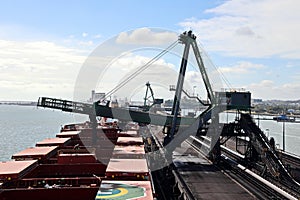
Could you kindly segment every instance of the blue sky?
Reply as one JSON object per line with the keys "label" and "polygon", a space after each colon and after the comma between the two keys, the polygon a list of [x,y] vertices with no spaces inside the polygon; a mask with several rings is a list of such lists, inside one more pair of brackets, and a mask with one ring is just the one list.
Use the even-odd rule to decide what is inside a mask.
{"label": "blue sky", "polygon": [[[79,1],[34,1],[30,0],[28,1],[9,1],[3,2],[0,9],[1,13],[1,18],[0,20],[2,25],[21,27],[27,32],[32,33],[32,37],[28,34],[22,36],[25,38],[33,39],[45,35],[49,37],[58,38],[66,37],[70,35],[80,36],[84,32],[88,32],[95,35],[100,34],[105,38],[111,37],[111,36],[127,30],[141,27],[159,27],[167,29],[179,28],[178,23],[183,20],[190,17],[200,17],[202,18],[206,16],[200,11],[218,4],[213,1],[193,1],[191,6],[182,1],[141,1],[137,0],[123,1],[102,1],[90,0],[85,2]],[[21,37],[19,33],[12,34]]]}
{"label": "blue sky", "polygon": [[75,82],[81,67],[88,56],[98,45],[112,37],[126,31],[147,27],[157,27],[179,33],[183,30],[192,29],[195,33],[214,63],[228,80],[233,88],[244,88],[251,91],[254,98],[273,99],[300,99],[300,38],[300,15],[297,9],[300,5],[298,0],[256,0],[252,1],[240,0],[225,1],[217,0],[185,1],[141,1],[135,0],[113,1],[16,1],[1,1],[0,14],[0,100],[35,100],[40,96],[51,96],[72,99]]}

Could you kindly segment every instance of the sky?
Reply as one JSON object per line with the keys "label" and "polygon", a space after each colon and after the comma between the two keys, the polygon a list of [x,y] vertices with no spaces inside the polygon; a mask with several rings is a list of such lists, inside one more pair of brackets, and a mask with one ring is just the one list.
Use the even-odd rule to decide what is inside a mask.
{"label": "sky", "polygon": [[[135,71],[128,66],[142,65],[150,61],[150,55],[155,56],[159,48],[167,47],[174,37],[174,33],[179,34],[186,30],[192,30],[217,69],[226,79],[224,86],[233,89],[241,88],[252,93],[252,98],[292,100],[300,100],[300,13],[298,9],[300,5],[300,0],[236,0],[226,1],[222,0],[160,1],[156,0],[148,1],[131,0],[117,1],[102,1],[90,0],[82,1],[70,0],[63,1],[13,0],[1,2],[0,13],[0,101],[7,100],[37,100],[39,96],[48,96],[66,99],[73,99],[76,88],[83,87],[89,94],[91,89],[99,90],[109,87],[100,81],[98,76],[105,77],[106,81],[119,82]],[[178,69],[178,62],[167,57],[160,59],[152,69],[156,72],[160,72],[161,80]],[[200,90],[198,83],[199,76],[192,71],[186,74],[191,90]],[[94,70],[85,70],[96,50],[102,56]],[[151,47],[155,46],[156,50],[151,52],[128,50],[129,43],[135,43],[131,48]],[[156,84],[167,90],[163,84],[168,84],[175,77]],[[129,51],[126,56],[116,49],[128,45],[123,50]],[[106,74],[98,70],[100,62],[102,68],[106,63]],[[104,58],[105,54],[121,59],[116,60]],[[105,46],[113,38],[113,46]],[[154,31],[153,27],[165,31]],[[115,75],[124,71],[121,77]],[[84,87],[85,80],[90,87]],[[98,83],[89,84],[91,80]],[[132,91],[136,88],[127,87]],[[192,91],[198,93],[201,91]]]}

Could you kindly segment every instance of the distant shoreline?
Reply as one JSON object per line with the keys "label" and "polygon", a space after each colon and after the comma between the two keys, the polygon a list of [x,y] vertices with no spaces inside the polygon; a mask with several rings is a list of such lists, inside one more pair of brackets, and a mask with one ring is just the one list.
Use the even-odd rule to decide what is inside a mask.
{"label": "distant shoreline", "polygon": [[[253,115],[269,116],[278,116],[282,114],[279,114],[264,112],[256,112],[252,111],[251,114],[251,115],[255,116]],[[300,115],[294,115],[286,114],[286,116],[291,117],[293,117],[300,118]],[[236,111],[232,110],[228,110],[225,112],[232,113],[236,113]]]}
{"label": "distant shoreline", "polygon": [[37,102],[27,101],[14,101],[16,102],[10,101],[2,101],[1,103],[0,101],[0,105],[11,105],[26,106],[36,106],[37,104]]}

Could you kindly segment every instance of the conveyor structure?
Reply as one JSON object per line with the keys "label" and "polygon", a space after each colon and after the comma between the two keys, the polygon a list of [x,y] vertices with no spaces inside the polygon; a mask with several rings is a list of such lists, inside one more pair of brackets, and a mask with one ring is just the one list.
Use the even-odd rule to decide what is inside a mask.
{"label": "conveyor structure", "polygon": [[[45,97],[40,97],[38,103],[38,107],[43,107],[62,110],[62,111],[71,112],[89,115],[92,123],[93,129],[96,130],[97,125],[96,116],[111,118],[127,121],[132,121],[144,124],[150,124],[164,126],[166,130],[164,144],[168,153],[172,153],[177,146],[192,135],[196,135],[205,126],[209,126],[208,121],[211,124],[219,124],[218,113],[231,109],[242,110],[248,112],[251,108],[250,104],[251,96],[250,92],[217,92],[213,91],[209,78],[196,42],[196,36],[190,31],[180,35],[179,42],[184,45],[184,50],[181,63],[180,70],[176,87],[171,115],[164,115],[138,110],[131,110],[126,108],[110,107],[107,105],[103,105],[98,102],[91,104],[71,101]],[[286,185],[292,187],[294,191],[300,193],[299,184],[291,176],[285,168],[274,150],[270,145],[268,140],[264,134],[254,122],[249,114],[240,113],[240,121],[236,124],[224,126],[226,130],[214,130],[219,132],[211,136],[213,141],[220,140],[220,135],[230,134],[235,137],[235,126],[242,130],[244,135],[249,137],[252,145],[261,157],[271,175],[276,178],[281,180]],[[183,90],[183,85],[188,59],[190,47],[192,47],[205,87],[207,93],[208,101],[204,103],[200,100],[199,102],[208,108],[196,118],[178,116],[180,105],[180,101]],[[171,141],[173,145],[168,145]],[[220,141],[215,143],[220,145]],[[219,155],[213,156],[218,158]],[[218,150],[217,154],[221,154]]]}

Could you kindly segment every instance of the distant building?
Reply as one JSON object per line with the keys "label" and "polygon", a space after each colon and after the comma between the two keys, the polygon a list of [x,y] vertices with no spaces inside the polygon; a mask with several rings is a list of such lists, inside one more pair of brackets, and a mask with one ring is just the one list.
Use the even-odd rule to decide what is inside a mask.
{"label": "distant building", "polygon": [[264,101],[261,99],[252,99],[252,103],[262,103]]}
{"label": "distant building", "polygon": [[119,107],[118,101],[116,100],[114,101],[113,101],[109,104],[111,104],[110,107],[115,108]]}
{"label": "distant building", "polygon": [[92,92],[91,101],[94,102],[99,101],[101,99],[105,98],[105,93],[96,93],[95,90],[92,90]]}

